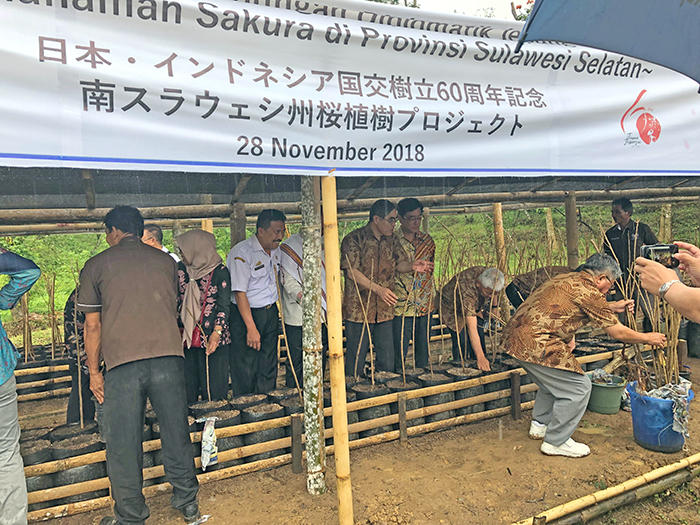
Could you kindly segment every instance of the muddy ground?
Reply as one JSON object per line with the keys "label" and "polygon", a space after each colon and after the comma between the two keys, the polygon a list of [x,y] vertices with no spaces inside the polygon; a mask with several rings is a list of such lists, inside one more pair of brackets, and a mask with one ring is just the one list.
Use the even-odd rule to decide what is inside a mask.
{"label": "muddy ground", "polygon": [[[580,459],[543,456],[539,451],[540,442],[528,439],[530,412],[517,422],[508,417],[477,423],[413,438],[405,445],[394,442],[351,451],[351,465],[355,523],[370,525],[396,524],[415,525],[440,524],[509,524],[555,506],[627,480],[700,451],[700,417],[692,418],[698,410],[697,401],[691,404],[690,438],[687,452],[665,454],[644,450],[633,441],[631,414],[623,411],[615,415],[604,415],[587,412],[573,437],[591,446],[592,456]],[[210,524],[263,525],[316,525],[337,523],[336,497],[333,457],[328,457],[328,492],[320,497],[307,494],[304,475],[295,475],[288,466],[203,485],[200,492],[201,513],[211,514]],[[595,525],[610,524],[700,524],[700,479],[689,484],[606,515],[591,522]],[[148,499],[152,515],[147,523],[167,525],[183,523],[179,514],[169,507],[169,495]],[[104,510],[61,519],[61,525],[95,525],[110,510]],[[64,407],[66,399],[43,402],[42,411]],[[38,403],[24,403],[20,414],[36,411]],[[700,379],[700,360],[689,360],[692,367]]]}

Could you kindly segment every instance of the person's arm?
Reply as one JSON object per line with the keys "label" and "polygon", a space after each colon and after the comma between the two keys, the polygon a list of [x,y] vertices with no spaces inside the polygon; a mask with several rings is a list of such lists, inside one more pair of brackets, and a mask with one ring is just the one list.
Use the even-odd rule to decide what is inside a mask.
{"label": "person's arm", "polygon": [[614,301],[608,302],[608,306],[613,313],[624,313],[627,311],[634,312],[634,300],[626,300],[622,299],[624,300]]}
{"label": "person's arm", "polygon": [[282,266],[280,269],[280,277],[282,292],[292,300],[301,305],[303,294],[303,289],[301,283],[290,273]]}
{"label": "person's arm", "polygon": [[85,327],[84,331],[85,339],[85,349],[87,357],[90,380],[90,389],[93,393],[100,404],[104,403],[104,379],[100,369],[101,335],[101,312],[85,312]]}
{"label": "person's arm", "polygon": [[215,352],[221,342],[222,332],[229,329],[228,324],[228,319],[230,311],[231,298],[230,295],[230,278],[229,273],[224,266],[215,269],[212,282],[216,285],[217,291],[215,298],[213,326],[212,331],[207,340],[206,355],[210,355]]}
{"label": "person's arm", "polygon": [[[390,289],[382,286],[377,283],[371,281],[360,271],[352,267],[349,267],[346,272],[346,277],[356,282],[361,289],[372,290],[370,291],[378,296],[389,306],[394,306],[398,299],[394,292]],[[348,282],[346,286],[351,285]]]}
{"label": "person's arm", "polygon": [[490,364],[486,357],[483,349],[481,345],[481,341],[479,336],[477,324],[477,316],[466,316],[466,322],[467,334],[477,359],[477,365],[480,370],[486,371],[490,371]]}
{"label": "person's arm", "polygon": [[252,313],[246,292],[234,291],[237,306],[240,314],[246,326],[247,331],[246,340],[248,346],[258,351],[261,349],[261,337],[253,319]]}
{"label": "person's arm", "polygon": [[40,276],[41,272],[34,262],[10,252],[5,252],[0,254],[0,274],[10,275],[10,280],[0,291],[0,309],[5,310],[9,310],[13,308],[22,296],[31,289]]}
{"label": "person's arm", "polygon": [[610,336],[615,339],[625,343],[635,344],[639,343],[662,347],[666,345],[666,337],[664,334],[655,332],[645,333],[635,331],[627,327],[620,323],[618,323],[609,327],[605,328],[605,332]]}
{"label": "person's arm", "polygon": [[397,264],[396,268],[398,273],[407,273],[415,271],[421,273],[432,271],[434,267],[434,263],[424,260],[416,260],[414,261],[402,261],[401,263]]}

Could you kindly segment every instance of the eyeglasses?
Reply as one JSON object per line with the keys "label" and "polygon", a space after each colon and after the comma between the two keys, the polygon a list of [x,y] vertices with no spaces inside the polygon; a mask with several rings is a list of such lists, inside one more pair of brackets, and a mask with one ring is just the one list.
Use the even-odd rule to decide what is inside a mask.
{"label": "eyeglasses", "polygon": [[397,223],[398,219],[397,217],[391,217],[382,219],[388,222],[393,225],[394,225]]}
{"label": "eyeglasses", "polygon": [[421,215],[417,216],[402,216],[402,218],[408,222],[420,222],[423,217]]}

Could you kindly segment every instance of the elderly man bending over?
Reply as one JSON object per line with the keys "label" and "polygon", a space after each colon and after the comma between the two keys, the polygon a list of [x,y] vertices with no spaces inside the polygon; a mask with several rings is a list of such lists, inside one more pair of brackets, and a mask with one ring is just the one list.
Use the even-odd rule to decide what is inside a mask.
{"label": "elderly man bending over", "polygon": [[473,354],[477,361],[478,368],[485,371],[490,371],[490,364],[484,353],[485,341],[484,324],[489,322],[489,312],[497,308],[499,292],[503,289],[505,282],[504,274],[495,268],[487,268],[483,266],[475,266],[464,270],[452,278],[440,291],[440,303],[439,312],[442,323],[446,325],[452,339],[453,361],[459,362]]}
{"label": "elderly man bending over", "polygon": [[633,307],[633,301],[606,302],[605,296],[621,273],[619,265],[608,255],[594,254],[577,271],[556,276],[534,291],[519,308],[504,330],[502,342],[507,353],[518,360],[539,387],[536,398],[529,435],[534,439],[545,439],[540,448],[543,454],[576,457],[587,456],[590,452],[589,446],[574,441],[571,437],[586,409],[591,391],[591,381],[584,373],[573,355],[576,330],[589,323],[604,329],[609,336],[626,343],[644,343],[662,347],[667,339],[662,333],[639,333],[621,324],[615,314]]}

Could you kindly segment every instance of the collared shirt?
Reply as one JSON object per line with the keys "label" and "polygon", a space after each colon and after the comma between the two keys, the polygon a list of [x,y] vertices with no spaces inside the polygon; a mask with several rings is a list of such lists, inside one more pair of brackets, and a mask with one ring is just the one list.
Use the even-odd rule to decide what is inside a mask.
{"label": "collared shirt", "polygon": [[[302,326],[303,309],[301,301],[297,299],[299,292],[303,292],[303,275],[302,244],[301,234],[297,233],[291,236],[280,245],[280,274],[281,300],[285,325]],[[322,240],[321,247],[321,277],[322,313],[325,323],[326,307],[325,252]]]}
{"label": "collared shirt", "polygon": [[181,261],[181,259],[174,253],[169,251],[165,246],[161,246],[161,251],[171,256],[176,263],[180,263]]}
{"label": "collared shirt", "polygon": [[139,360],[167,356],[184,356],[177,321],[177,266],[173,259],[161,251],[144,244],[135,236],[126,236],[116,245],[89,259],[82,270],[78,295],[78,309],[86,313],[101,312],[101,344],[102,354],[108,371],[117,366]]}
{"label": "collared shirt", "polygon": [[357,229],[346,235],[341,244],[341,257],[340,266],[345,272],[345,286],[343,300],[343,318],[348,321],[360,323],[364,322],[362,304],[366,310],[368,322],[373,324],[392,320],[394,316],[394,307],[388,305],[374,293],[370,294],[368,290],[361,288],[359,298],[356,286],[350,277],[350,266],[359,271],[372,282],[395,291],[396,266],[409,260],[396,234],[376,239],[369,223],[365,226]]}
{"label": "collared shirt", "polygon": [[[395,306],[395,316],[418,317],[428,315],[430,306],[435,307],[435,303],[433,287],[433,271],[422,273],[401,273],[396,276],[395,290],[398,300]],[[419,231],[414,234],[413,240],[407,240],[401,231],[397,234],[403,248],[411,261],[420,260],[434,262],[435,250],[435,243],[429,234]]]}
{"label": "collared shirt", "polygon": [[574,270],[566,266],[545,266],[514,277],[512,283],[517,286],[523,299],[526,299],[532,292],[550,279],[558,275],[571,272]]}
{"label": "collared shirt", "polygon": [[279,267],[280,252],[279,248],[272,250],[269,256],[263,248],[255,234],[247,239],[239,243],[232,248],[227,258],[227,263],[231,276],[231,301],[236,305],[235,292],[245,292],[251,308],[263,308],[276,302],[278,298],[275,273]]}
{"label": "collared shirt", "polygon": [[440,307],[439,314],[444,325],[456,332],[461,332],[466,324],[466,318],[476,316],[488,306],[489,300],[481,295],[477,286],[478,278],[487,268],[486,266],[474,266],[466,269],[454,276],[440,291]]}
{"label": "collared shirt", "polygon": [[[39,279],[41,272],[34,262],[0,248],[0,274],[11,276],[10,280],[0,291],[0,310],[9,310],[14,307],[19,300],[33,285]],[[4,328],[0,322],[0,386],[12,377],[18,358],[17,350],[9,339]]]}
{"label": "collared shirt", "polygon": [[624,229],[617,224],[606,231],[605,236],[604,249],[605,253],[612,256],[617,259],[623,274],[627,275],[631,273],[631,269],[634,265],[634,261],[640,254],[642,245],[648,245],[657,244],[659,241],[649,226],[643,223],[638,223],[631,219]]}
{"label": "collared shirt", "polygon": [[619,323],[617,316],[611,311],[605,298],[596,288],[594,278],[588,272],[582,271],[564,274],[554,277],[541,286],[520,306],[503,331],[503,347],[508,354],[520,360],[548,367],[561,369],[583,374],[581,367],[567,346],[578,329],[589,323],[604,329]]}

